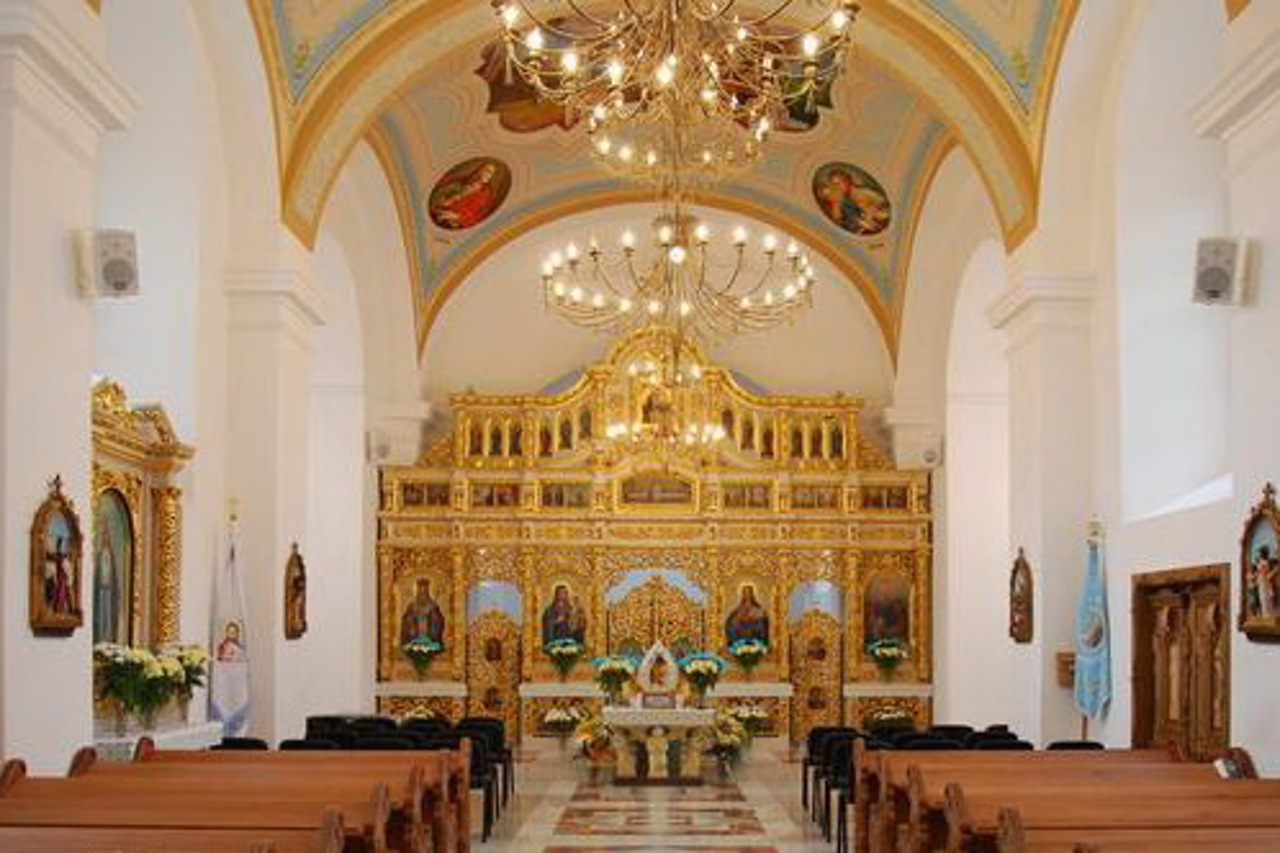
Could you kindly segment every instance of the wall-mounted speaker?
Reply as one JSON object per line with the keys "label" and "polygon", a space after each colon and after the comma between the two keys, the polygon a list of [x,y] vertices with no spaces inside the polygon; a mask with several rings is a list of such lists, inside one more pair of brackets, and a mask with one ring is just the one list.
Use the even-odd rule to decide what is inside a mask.
{"label": "wall-mounted speaker", "polygon": [[1248,247],[1247,240],[1231,238],[1205,238],[1198,241],[1193,296],[1193,302],[1209,305],[1237,305],[1243,301]]}
{"label": "wall-mounted speaker", "polygon": [[139,291],[136,238],[134,232],[120,229],[103,229],[78,231],[74,239],[77,286],[83,296],[90,297],[105,297],[116,298],[137,295]]}

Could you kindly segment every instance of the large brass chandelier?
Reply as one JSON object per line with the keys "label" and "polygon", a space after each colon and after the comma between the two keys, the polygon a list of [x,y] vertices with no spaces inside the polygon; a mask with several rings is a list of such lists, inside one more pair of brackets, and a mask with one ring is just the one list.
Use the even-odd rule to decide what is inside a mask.
{"label": "large brass chandelier", "polygon": [[[820,0],[824,9],[820,16],[791,15],[799,0],[771,0],[766,9],[751,12],[739,0],[622,0],[607,9],[575,0],[562,0],[545,13],[535,12],[531,0],[493,0],[507,48],[507,63],[546,100],[563,106],[571,117],[586,121],[594,154],[617,173],[659,183],[673,164],[683,170],[686,181],[713,178],[755,161],[770,134],[788,114],[816,112],[816,98],[841,72],[859,4],[853,0]],[[680,131],[673,145],[672,129]]]}

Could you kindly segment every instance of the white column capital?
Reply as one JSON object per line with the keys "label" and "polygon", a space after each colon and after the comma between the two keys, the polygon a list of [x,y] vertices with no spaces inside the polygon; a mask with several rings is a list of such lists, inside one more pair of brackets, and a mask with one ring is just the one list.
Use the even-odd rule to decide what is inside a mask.
{"label": "white column capital", "polygon": [[[35,0],[0,4],[0,83],[6,100],[26,110],[70,138],[83,156],[92,157],[97,136],[105,131],[123,129],[131,124],[139,106],[136,95],[108,69],[101,57],[100,24],[83,3],[59,5]],[[70,117],[78,119],[82,127],[68,127]]]}
{"label": "white column capital", "polygon": [[390,402],[384,401],[374,406],[369,419],[367,458],[370,463],[380,465],[414,464],[421,454],[424,428],[435,414],[434,407],[427,401]]}
{"label": "white column capital", "polygon": [[1027,276],[996,298],[987,310],[987,318],[993,327],[1011,332],[1020,327],[1042,328],[1046,326],[1088,328],[1094,292],[1093,276]]}
{"label": "white column capital", "polygon": [[292,332],[305,345],[309,345],[311,328],[324,324],[325,306],[321,295],[304,272],[296,268],[236,270],[227,274],[225,289],[228,299],[232,331],[264,330],[283,330]]}
{"label": "white column capital", "polygon": [[903,403],[884,408],[883,416],[885,425],[891,430],[895,460],[898,466],[906,468],[935,467],[941,463],[944,424],[942,414],[931,407],[919,404]]}
{"label": "white column capital", "polygon": [[1280,13],[1276,13],[1274,4],[1254,3],[1231,28],[1248,26],[1249,42],[1237,44],[1238,50],[1229,51],[1223,68],[1214,81],[1190,106],[1190,116],[1199,136],[1223,140],[1227,145],[1229,168],[1234,174],[1244,170],[1257,156],[1273,150],[1280,130]]}

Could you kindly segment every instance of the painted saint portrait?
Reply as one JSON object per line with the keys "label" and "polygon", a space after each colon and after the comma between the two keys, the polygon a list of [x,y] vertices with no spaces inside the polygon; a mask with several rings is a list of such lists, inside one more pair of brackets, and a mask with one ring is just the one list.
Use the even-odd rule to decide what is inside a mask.
{"label": "painted saint portrait", "polygon": [[725,626],[726,645],[731,646],[737,641],[749,639],[758,640],[769,645],[769,617],[764,607],[758,600],[754,584],[747,583],[741,587],[739,601],[726,617]]}
{"label": "painted saint portrait", "polygon": [[94,524],[93,628],[93,642],[130,644],[133,565],[134,561],[134,531],[129,507],[123,495],[115,489],[107,489],[100,493],[96,501]]}
{"label": "painted saint portrait", "polygon": [[243,626],[238,620],[231,619],[224,624],[222,635],[215,649],[215,659],[222,662],[239,662],[245,660],[245,650],[243,640]]}
{"label": "painted saint portrait", "polygon": [[469,159],[452,167],[437,181],[428,198],[428,212],[433,223],[446,230],[463,230],[480,224],[499,208],[504,201],[511,187],[511,172],[506,164],[494,158],[481,156]]}
{"label": "painted saint portrait", "polygon": [[1033,638],[1033,603],[1031,570],[1023,549],[1019,548],[1017,557],[1012,568],[1010,580],[1010,601],[1009,634],[1014,641],[1020,643],[1030,643]]}
{"label": "painted saint portrait", "polygon": [[905,644],[910,642],[910,581],[903,575],[882,573],[875,576],[867,583],[864,601],[864,641],[866,645],[882,641],[897,641]]}
{"label": "painted saint portrait", "polygon": [[438,644],[443,648],[446,621],[442,610],[432,595],[430,581],[420,577],[415,584],[415,595],[403,611],[400,627],[400,645],[402,649],[415,640],[427,640]]}
{"label": "painted saint portrait", "polygon": [[82,538],[78,518],[70,501],[62,494],[60,477],[55,477],[49,487],[49,495],[36,512],[31,531],[29,617],[31,629],[38,633],[68,634],[84,622],[81,606],[81,568]]}
{"label": "painted saint portrait", "polygon": [[558,640],[570,639],[585,645],[586,621],[586,614],[580,599],[571,596],[568,584],[560,583],[554,586],[551,601],[542,613],[542,626],[543,646],[545,647]]}
{"label": "painted saint portrait", "polygon": [[871,236],[881,233],[889,226],[891,219],[891,207],[887,193],[876,179],[858,166],[841,162],[831,162],[816,170],[813,180],[813,192],[815,200],[826,217],[843,229],[858,236]]}
{"label": "painted saint portrait", "polygon": [[1249,637],[1280,638],[1280,513],[1275,502],[1275,488],[1267,483],[1261,502],[1255,507],[1247,520],[1242,538],[1241,569],[1241,600],[1239,626]]}

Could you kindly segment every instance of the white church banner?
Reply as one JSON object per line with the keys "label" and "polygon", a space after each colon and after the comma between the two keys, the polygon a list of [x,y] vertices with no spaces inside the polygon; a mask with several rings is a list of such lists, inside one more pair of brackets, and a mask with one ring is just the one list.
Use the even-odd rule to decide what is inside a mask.
{"label": "white church banner", "polygon": [[212,632],[213,655],[210,686],[210,717],[223,723],[225,736],[237,736],[243,734],[247,727],[249,711],[249,663],[244,615],[245,611],[243,591],[236,561],[236,549],[233,533],[227,561],[215,587]]}

